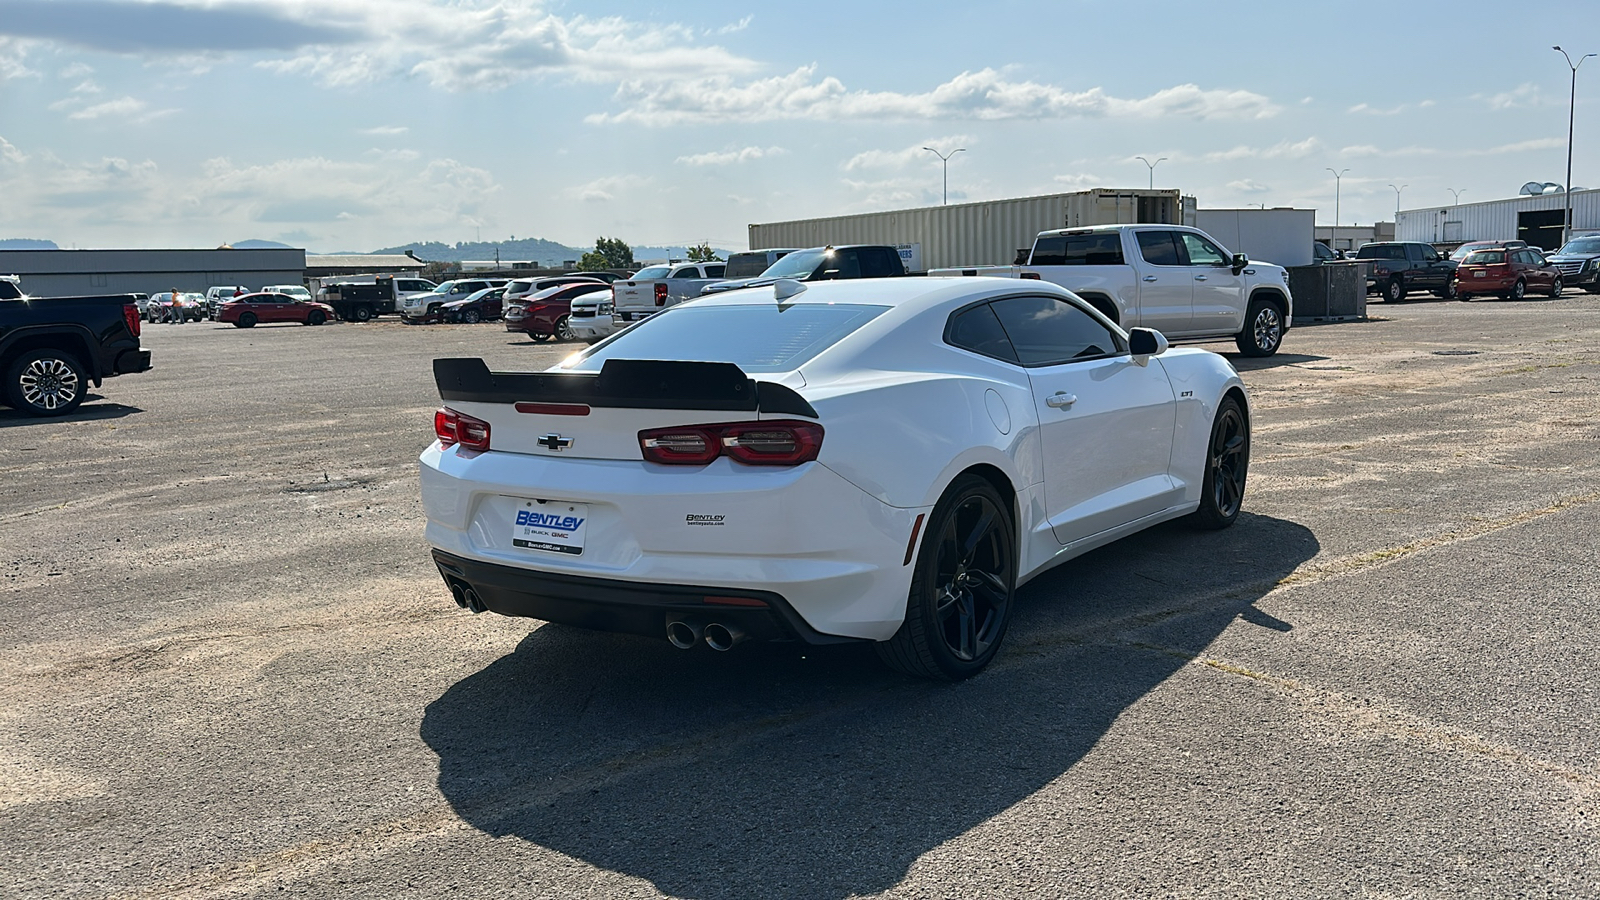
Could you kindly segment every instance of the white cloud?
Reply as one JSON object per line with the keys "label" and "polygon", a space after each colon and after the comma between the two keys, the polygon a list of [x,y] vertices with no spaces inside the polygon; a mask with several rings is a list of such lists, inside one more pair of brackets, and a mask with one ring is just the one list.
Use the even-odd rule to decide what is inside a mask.
{"label": "white cloud", "polygon": [[1267,193],[1273,189],[1269,186],[1255,181],[1251,179],[1241,179],[1227,183],[1227,187],[1241,193]]}
{"label": "white cloud", "polygon": [[856,154],[843,164],[844,171],[878,168],[902,168],[916,163],[927,162],[936,164],[940,161],[928,148],[948,156],[958,149],[965,150],[968,144],[977,143],[977,138],[969,135],[956,135],[948,137],[928,139],[899,150],[869,150]]}
{"label": "white cloud", "polygon": [[0,35],[0,82],[13,79],[18,79],[37,76],[37,72],[26,65],[27,56],[35,43],[29,41]]}
{"label": "white cloud", "polygon": [[1338,154],[1343,157],[1421,157],[1464,158],[1502,155],[1566,147],[1566,138],[1556,137],[1532,139],[1485,148],[1457,148],[1445,149],[1413,145],[1386,150],[1372,145],[1357,145],[1341,149]]}
{"label": "white cloud", "polygon": [[1292,142],[1285,140],[1266,148],[1257,148],[1244,145],[1237,146],[1229,150],[1207,153],[1201,158],[1207,162],[1223,162],[1257,158],[1266,159],[1301,159],[1320,149],[1321,143],[1316,137],[1309,137],[1299,142]]}
{"label": "white cloud", "polygon": [[377,126],[359,130],[358,133],[367,135],[382,136],[393,136],[405,134],[409,132],[409,126]]}
{"label": "white cloud", "polygon": [[726,74],[666,81],[658,78],[624,80],[615,98],[625,106],[622,112],[592,114],[586,121],[665,125],[701,122],[799,120],[885,120],[973,119],[977,120],[1052,119],[1079,117],[1229,119],[1259,119],[1275,115],[1281,109],[1264,96],[1247,91],[1204,90],[1193,84],[1178,85],[1141,98],[1117,98],[1098,87],[1079,92],[1029,81],[1011,82],[994,69],[963,73],[925,93],[850,91],[837,77],[818,78],[815,64],[784,75],[739,84]]}
{"label": "white cloud", "polygon": [[1539,86],[1533,83],[1524,83],[1511,90],[1492,94],[1474,94],[1471,98],[1486,103],[1491,109],[1500,110],[1543,105],[1546,101]]}
{"label": "white cloud", "polygon": [[367,157],[383,160],[400,161],[408,161],[420,158],[420,152],[410,149],[389,149],[373,148],[365,152]]}
{"label": "white cloud", "polygon": [[743,31],[750,25],[754,17],[753,15],[747,15],[738,21],[722,27],[715,32],[718,34],[728,34]]}
{"label": "white cloud", "polygon": [[1099,176],[1091,173],[1078,173],[1057,175],[1053,177],[1052,181],[1062,186],[1076,188],[1087,188],[1105,185],[1105,180]]}
{"label": "white cloud", "polygon": [[26,162],[27,158],[17,147],[7,141],[4,137],[0,137],[0,163],[16,165]]}
{"label": "white cloud", "polygon": [[[852,201],[844,207],[846,212],[903,208],[939,204],[943,198],[939,181],[925,178],[893,178],[880,180],[859,180],[847,179],[843,182],[849,190]],[[950,200],[961,203],[969,198],[965,190],[957,188],[950,191]]]}
{"label": "white cloud", "polygon": [[716,151],[677,157],[675,162],[693,166],[725,165],[748,162],[787,153],[786,149],[776,146],[764,148],[756,146],[748,146],[741,149],[726,151]]}
{"label": "white cloud", "polygon": [[117,99],[83,107],[69,114],[68,118],[74,120],[92,120],[110,117],[118,117],[141,123],[153,121],[176,113],[177,109],[170,109],[151,110],[144,101],[131,97],[124,97]]}
{"label": "white cloud", "polygon": [[648,185],[652,179],[634,175],[617,175],[603,177],[570,189],[568,193],[585,202],[609,202],[622,195]]}
{"label": "white cloud", "polygon": [[1434,100],[1428,99],[1414,105],[1410,104],[1400,104],[1390,108],[1379,108],[1373,107],[1366,103],[1359,103],[1350,107],[1346,111],[1351,114],[1361,114],[1379,116],[1394,116],[1411,109],[1418,108],[1428,108],[1437,105]]}
{"label": "white cloud", "polygon": [[71,80],[86,77],[93,74],[95,70],[90,66],[81,62],[74,62],[66,67],[59,73],[59,77],[65,80]]}

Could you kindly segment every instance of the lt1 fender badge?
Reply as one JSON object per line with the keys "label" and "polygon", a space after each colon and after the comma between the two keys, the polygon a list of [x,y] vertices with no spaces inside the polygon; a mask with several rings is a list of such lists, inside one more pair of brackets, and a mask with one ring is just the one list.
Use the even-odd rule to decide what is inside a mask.
{"label": "lt1 fender badge", "polygon": [[574,440],[555,433],[550,433],[538,439],[537,444],[555,452],[560,452],[573,446]]}

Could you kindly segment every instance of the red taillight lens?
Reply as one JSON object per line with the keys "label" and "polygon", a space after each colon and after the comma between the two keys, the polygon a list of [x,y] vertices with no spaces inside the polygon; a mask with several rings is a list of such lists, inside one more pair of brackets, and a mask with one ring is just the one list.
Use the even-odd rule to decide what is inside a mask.
{"label": "red taillight lens", "polygon": [[655,305],[664,307],[668,292],[667,286],[663,283],[658,282],[654,286],[654,295]]}
{"label": "red taillight lens", "polygon": [[1040,274],[1036,272],[1023,272],[1019,275],[1021,279],[1041,280]]}
{"label": "red taillight lens", "polygon": [[747,465],[792,466],[817,459],[825,432],[820,424],[802,421],[782,420],[767,422],[747,422],[646,430],[639,433],[642,454],[647,461],[672,465],[705,465],[722,455]]}
{"label": "red taillight lens", "polygon": [[125,322],[133,336],[137,338],[141,335],[141,321],[138,309],[135,304],[124,304],[123,309]]}
{"label": "red taillight lens", "polygon": [[486,451],[490,449],[490,427],[489,423],[461,413],[449,408],[442,408],[436,411],[434,420],[436,435],[442,445],[447,447],[453,444],[459,444],[462,448],[477,451]]}

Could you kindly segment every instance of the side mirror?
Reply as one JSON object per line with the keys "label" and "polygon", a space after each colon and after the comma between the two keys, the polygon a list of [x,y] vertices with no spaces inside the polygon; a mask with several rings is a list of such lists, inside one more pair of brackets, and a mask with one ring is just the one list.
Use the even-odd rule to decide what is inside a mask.
{"label": "side mirror", "polygon": [[1157,356],[1165,352],[1169,345],[1167,340],[1162,333],[1154,329],[1144,328],[1135,328],[1129,331],[1129,347],[1134,363],[1141,366],[1147,366],[1150,357]]}
{"label": "side mirror", "polygon": [[1236,275],[1243,270],[1249,263],[1248,257],[1242,253],[1235,253],[1232,258],[1231,263],[1231,268]]}

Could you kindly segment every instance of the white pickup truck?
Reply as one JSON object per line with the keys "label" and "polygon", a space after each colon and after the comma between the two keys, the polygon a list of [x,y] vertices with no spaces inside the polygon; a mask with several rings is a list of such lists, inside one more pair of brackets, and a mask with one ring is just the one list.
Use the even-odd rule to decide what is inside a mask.
{"label": "white pickup truck", "polygon": [[1278,350],[1292,321],[1293,309],[1286,269],[1267,263],[1250,261],[1242,254],[1231,254],[1205,232],[1186,226],[1147,224],[1064,229],[1039,233],[1025,265],[934,269],[929,276],[992,276],[1047,280],[1073,291],[1123,328],[1154,328],[1171,340],[1193,341],[1232,338],[1245,356],[1270,356]]}
{"label": "white pickup truck", "polygon": [[702,288],[708,284],[725,279],[726,264],[720,262],[707,263],[684,263],[650,266],[636,273],[631,279],[615,281],[612,285],[614,304],[614,317],[619,325],[639,321],[666,307],[699,296]]}

